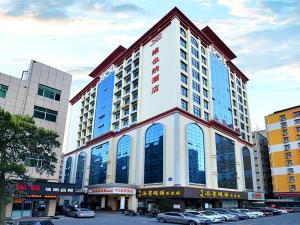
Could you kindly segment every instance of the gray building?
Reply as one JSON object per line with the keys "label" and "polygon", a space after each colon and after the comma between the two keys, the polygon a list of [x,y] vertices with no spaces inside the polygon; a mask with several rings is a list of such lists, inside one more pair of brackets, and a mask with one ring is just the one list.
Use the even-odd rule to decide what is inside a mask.
{"label": "gray building", "polygon": [[[55,152],[58,160],[56,164],[56,170],[53,176],[46,174],[39,174],[36,169],[35,163],[39,162],[42,163],[42,160],[37,159],[33,159],[32,167],[28,165],[28,174],[32,179],[39,180],[44,180],[48,182],[59,182],[59,176],[62,152],[67,114],[72,77],[70,74],[64,72],[39,62],[32,60],[29,69],[22,72],[22,76],[21,79],[8,75],[0,73],[0,107],[3,108],[13,114],[17,114],[33,116],[35,121],[38,126],[56,131],[59,135],[60,148],[53,149]],[[46,209],[49,215],[53,214],[53,210],[55,210],[56,199],[46,200]],[[8,204],[7,209],[6,216],[18,216],[18,207],[13,207],[13,204]],[[29,200],[31,206],[31,210],[34,206],[34,200]],[[32,215],[29,209],[24,215]]]}
{"label": "gray building", "polygon": [[258,192],[262,192],[263,193],[268,197],[272,194],[272,181],[270,165],[269,157],[268,142],[267,137],[267,133],[264,129],[263,131],[257,131],[252,133],[252,135],[254,146],[253,148],[254,152],[255,169],[256,173],[257,189]]}

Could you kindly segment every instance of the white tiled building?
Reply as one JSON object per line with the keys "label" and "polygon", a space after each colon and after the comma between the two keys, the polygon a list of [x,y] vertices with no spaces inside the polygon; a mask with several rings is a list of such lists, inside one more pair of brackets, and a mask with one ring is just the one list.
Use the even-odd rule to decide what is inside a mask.
{"label": "white tiled building", "polygon": [[65,156],[63,175],[65,182],[75,183],[82,196],[66,199],[71,203],[82,201],[92,208],[110,208],[114,210],[126,207],[134,209],[139,205],[158,205],[159,199],[169,198],[182,209],[188,207],[200,208],[214,206],[228,207],[241,205],[248,198],[246,193],[256,191],[256,181],[251,179],[254,172],[251,132],[246,86],[248,78],[231,62],[236,56],[209,27],[200,30],[178,9],[174,8],[131,46],[127,49],[121,46],[108,56],[90,75],[94,79],[70,101],[72,105],[67,147]]}

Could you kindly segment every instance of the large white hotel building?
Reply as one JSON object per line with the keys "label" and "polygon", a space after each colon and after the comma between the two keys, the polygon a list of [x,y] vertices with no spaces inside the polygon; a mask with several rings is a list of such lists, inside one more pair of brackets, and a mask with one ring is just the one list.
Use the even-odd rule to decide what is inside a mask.
{"label": "large white hotel building", "polygon": [[252,178],[254,171],[250,121],[246,87],[248,78],[231,62],[236,56],[208,26],[200,30],[178,9],[174,8],[133,44],[127,49],[121,46],[115,50],[89,75],[94,79],[70,101],[72,106],[69,127],[67,150],[64,159],[63,182],[76,184],[78,194],[64,199],[65,203],[76,204],[81,202],[94,209],[110,209],[115,210],[127,208],[136,210],[138,206],[155,207],[163,201],[168,201],[174,209],[216,207],[236,207],[255,199],[256,180]]}

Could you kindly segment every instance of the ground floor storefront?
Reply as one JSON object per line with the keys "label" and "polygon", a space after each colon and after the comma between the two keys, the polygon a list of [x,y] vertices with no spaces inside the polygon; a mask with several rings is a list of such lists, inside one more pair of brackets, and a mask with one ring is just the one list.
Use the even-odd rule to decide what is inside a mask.
{"label": "ground floor storefront", "polygon": [[166,211],[174,210],[183,211],[187,209],[199,210],[203,210],[209,208],[235,208],[242,207],[247,204],[248,200],[247,192],[242,192],[223,190],[219,190],[202,188],[180,187],[165,187],[163,188],[143,188],[137,190],[138,206],[141,207],[145,207],[149,209],[153,208],[157,208],[162,209]]}
{"label": "ground floor storefront", "polygon": [[70,195],[74,194],[75,189],[73,184],[68,184],[49,182],[34,182],[32,183],[19,183],[16,187],[17,190],[21,192],[20,196],[14,198],[13,201],[6,206],[6,217],[14,218],[18,218],[24,216],[42,217],[45,216],[54,216],[57,203],[60,196],[65,195]]}

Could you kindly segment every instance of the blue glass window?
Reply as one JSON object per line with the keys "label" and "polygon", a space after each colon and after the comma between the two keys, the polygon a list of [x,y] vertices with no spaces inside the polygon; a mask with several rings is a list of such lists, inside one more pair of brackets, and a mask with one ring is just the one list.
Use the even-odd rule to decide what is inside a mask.
{"label": "blue glass window", "polygon": [[207,121],[209,121],[209,113],[205,112],[204,113],[204,119]]}
{"label": "blue glass window", "polygon": [[208,85],[208,83],[207,79],[203,77],[202,80],[203,85],[206,86]]}
{"label": "blue glass window", "polygon": [[180,52],[181,57],[186,60],[187,58],[187,53],[181,49]]}
{"label": "blue glass window", "polygon": [[202,117],[201,116],[200,108],[196,106],[193,106],[193,114],[198,117]]}
{"label": "blue glass window", "polygon": [[237,189],[237,178],[236,167],[235,150],[235,146],[234,141],[233,141],[218,134],[217,133],[215,137],[216,143],[217,165],[218,179],[218,187],[221,188]]}
{"label": "blue glass window", "polygon": [[195,68],[199,69],[199,63],[196,59],[192,58],[192,64]]}
{"label": "blue glass window", "polygon": [[206,97],[208,97],[208,91],[207,90],[203,88],[203,95]]}
{"label": "blue glass window", "polygon": [[243,157],[244,172],[245,180],[245,185],[246,189],[251,190],[253,190],[253,183],[251,161],[251,156],[250,151],[247,147],[243,147],[242,151]]}
{"label": "blue glass window", "polygon": [[163,145],[164,133],[164,129],[162,124],[154,124],[148,128],[145,134],[145,157],[144,178],[144,182],[145,184],[152,183],[159,183],[163,182]]}
{"label": "blue glass window", "polygon": [[193,47],[191,47],[191,49],[192,55],[196,57],[197,59],[199,55],[199,54],[197,50]]}
{"label": "blue glass window", "polygon": [[72,157],[68,157],[67,162],[66,160],[65,172],[64,179],[64,183],[70,183],[70,179],[72,166]]}
{"label": "blue glass window", "polygon": [[200,86],[197,82],[193,81],[192,82],[192,86],[193,90],[198,91],[196,92],[200,92]]}
{"label": "blue glass window", "polygon": [[118,142],[117,148],[116,165],[116,183],[123,183],[127,184],[128,183],[129,173],[129,168],[131,149],[131,141],[130,136],[126,136],[128,135],[121,137]]}
{"label": "blue glass window", "polygon": [[90,173],[89,182],[90,185],[95,184],[101,184],[106,183],[107,171],[108,156],[109,148],[109,143],[106,143],[102,144],[92,148],[91,155]]}
{"label": "blue glass window", "polygon": [[186,72],[187,72],[187,65],[183,62],[181,60],[181,69]]}
{"label": "blue glass window", "polygon": [[191,42],[194,46],[198,48],[198,44],[197,40],[193,37],[191,35]]}
{"label": "blue glass window", "polygon": [[205,75],[207,75],[207,69],[206,68],[202,66],[202,73]]}
{"label": "blue glass window", "polygon": [[201,45],[201,50],[202,54],[205,54],[206,52],[205,48],[202,46]]}
{"label": "blue glass window", "polygon": [[228,68],[219,60],[218,60],[214,54],[210,53],[211,79],[213,106],[213,115],[214,119],[227,126],[232,127],[233,125],[231,98],[230,85]]}
{"label": "blue glass window", "polygon": [[186,88],[181,86],[181,94],[186,97],[187,97],[187,89]]}
{"label": "blue glass window", "polygon": [[180,28],[180,34],[185,37],[186,37],[186,33],[184,29],[182,28]]}
{"label": "blue glass window", "polygon": [[85,152],[81,152],[78,157],[77,166],[75,182],[76,189],[82,189],[83,184],[83,180],[85,168],[86,155],[87,156]]}
{"label": "blue glass window", "polygon": [[[112,110],[112,105],[114,94],[114,79],[115,75],[114,72],[111,72],[110,75],[100,82],[99,82],[97,90],[97,94],[95,110],[94,126],[93,133],[93,138],[95,138],[102,135],[107,132],[111,130]],[[115,97],[117,98],[121,98],[121,94],[120,94]]]}
{"label": "blue glass window", "polygon": [[181,100],[181,107],[182,109],[187,111],[188,109],[188,104],[185,100]]}
{"label": "blue glass window", "polygon": [[203,103],[204,104],[204,108],[208,109],[208,103],[205,99]]}
{"label": "blue glass window", "polygon": [[194,93],[193,94],[193,102],[200,105],[200,96]]}
{"label": "blue glass window", "polygon": [[206,183],[205,176],[205,158],[204,139],[204,135],[202,129],[197,125],[193,123],[187,125],[187,138],[188,144],[187,149],[188,149],[189,171],[189,182],[191,183],[204,184]]}
{"label": "blue glass window", "polygon": [[196,70],[192,69],[192,74],[193,78],[195,78],[198,82],[200,78],[200,77],[198,72]]}
{"label": "blue glass window", "polygon": [[201,59],[202,63],[206,65],[206,58],[203,56],[201,56]]}
{"label": "blue glass window", "polygon": [[185,48],[186,48],[186,41],[184,39],[180,38],[180,45]]}
{"label": "blue glass window", "polygon": [[186,76],[183,74],[181,74],[181,81],[185,84],[187,84],[187,76]]}

